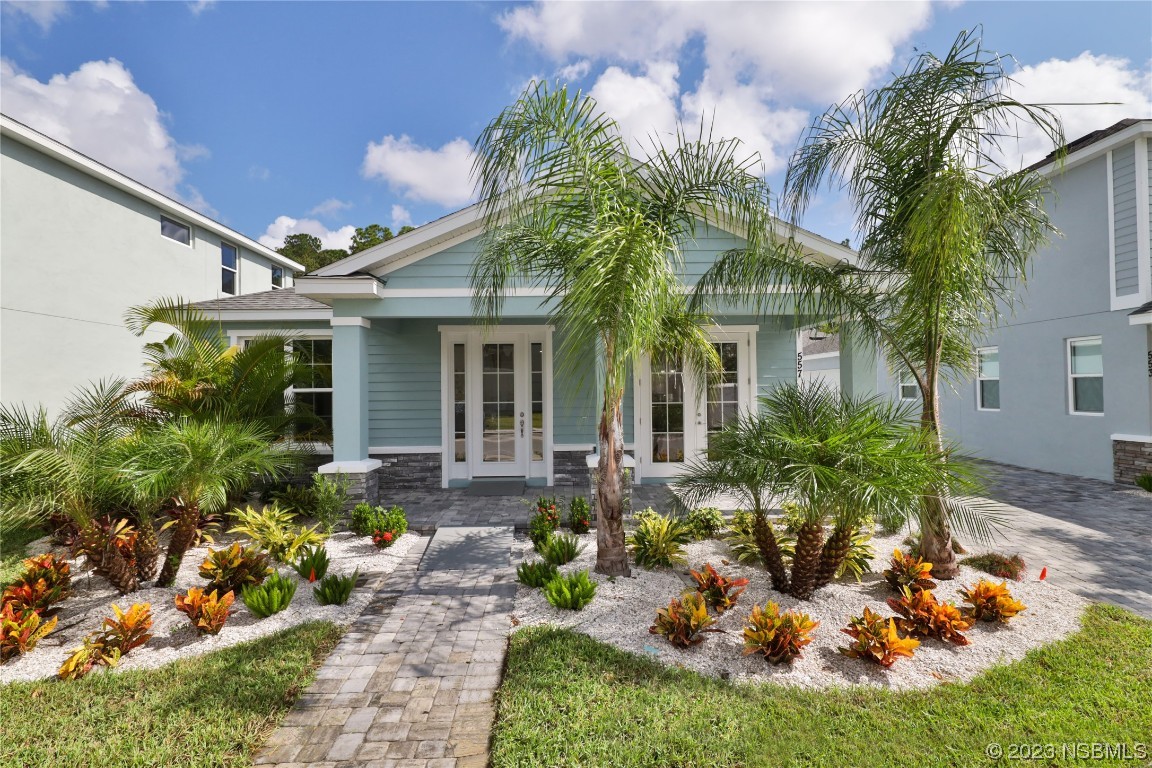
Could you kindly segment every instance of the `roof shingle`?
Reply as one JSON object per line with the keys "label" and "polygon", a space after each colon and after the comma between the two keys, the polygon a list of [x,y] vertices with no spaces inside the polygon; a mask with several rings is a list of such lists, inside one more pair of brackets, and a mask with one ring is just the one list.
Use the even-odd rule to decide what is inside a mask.
{"label": "roof shingle", "polygon": [[195,303],[191,306],[201,310],[328,310],[329,306],[313,299],[295,294],[294,288],[285,288],[204,301]]}

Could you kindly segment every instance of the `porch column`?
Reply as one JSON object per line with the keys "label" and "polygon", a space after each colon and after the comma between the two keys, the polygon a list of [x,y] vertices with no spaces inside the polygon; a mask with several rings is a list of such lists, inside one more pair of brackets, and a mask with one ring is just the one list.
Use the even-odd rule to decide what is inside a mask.
{"label": "porch column", "polygon": [[334,463],[368,460],[369,443],[368,428],[368,332],[371,326],[370,320],[360,317],[333,317],[331,321],[333,338],[333,437]]}
{"label": "porch column", "polygon": [[858,330],[845,326],[840,330],[840,383],[842,393],[853,397],[864,396],[873,396],[879,392],[877,369],[878,354],[875,344],[863,336]]}

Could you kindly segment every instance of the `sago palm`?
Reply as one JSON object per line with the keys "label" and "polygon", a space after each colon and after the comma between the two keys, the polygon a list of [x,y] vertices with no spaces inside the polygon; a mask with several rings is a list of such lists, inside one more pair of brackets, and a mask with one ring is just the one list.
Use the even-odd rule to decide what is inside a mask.
{"label": "sago palm", "polygon": [[245,490],[258,478],[275,479],[296,466],[297,455],[285,446],[271,442],[271,436],[263,426],[243,423],[217,420],[196,421],[189,418],[178,418],[158,425],[141,433],[123,469],[126,476],[137,485],[139,495],[154,500],[173,499],[178,513],[158,582],[158,586],[170,586],[194,537],[201,512],[217,512],[224,509],[230,495]]}
{"label": "sago palm", "polygon": [[[779,249],[755,254],[731,253],[720,259],[700,283],[701,296],[721,292],[746,297],[766,309],[779,304],[784,295],[771,292],[773,286],[789,282],[788,306],[807,316],[840,318],[858,338],[874,340],[895,369],[912,374],[922,397],[921,422],[925,451],[942,452],[938,387],[942,376],[966,377],[972,370],[975,345],[1012,302],[1031,252],[1054,231],[1042,204],[1046,181],[1035,173],[1008,169],[1001,164],[1001,142],[1014,137],[1021,123],[1036,126],[1058,146],[1064,143],[1059,121],[1051,110],[1010,98],[1003,57],[983,50],[979,36],[963,31],[943,58],[924,52],[886,86],[853,95],[818,118],[804,136],[789,165],[782,199],[786,216],[796,223],[824,184],[845,188],[854,206],[861,242],[859,263],[822,266],[803,259],[795,250]],[[952,579],[957,569],[951,543],[951,525],[973,521],[952,518],[933,493],[922,498],[919,520],[925,557],[934,563],[933,576]]]}
{"label": "sago palm", "polygon": [[600,110],[592,98],[536,82],[484,129],[476,144],[474,171],[489,233],[472,272],[475,313],[491,323],[497,322],[508,291],[525,286],[546,291],[545,307],[558,328],[560,363],[568,380],[581,381],[587,355],[595,349],[602,367],[597,476],[597,572],[614,575],[629,573],[623,525],[623,396],[630,371],[648,354],[667,352],[682,356],[689,367],[704,371],[718,369],[717,355],[702,327],[710,318],[687,310],[682,248],[705,226],[720,223],[746,237],[750,248],[758,250],[769,229],[767,188],[752,172],[759,160],[742,152],[736,140],[710,141],[703,131],[697,140],[679,134],[668,149],[656,141],[642,160],[633,158],[617,124]]}
{"label": "sago palm", "polygon": [[[911,409],[884,398],[846,397],[825,386],[780,385],[760,400],[760,410],[745,414],[710,441],[710,457],[693,461],[674,487],[688,505],[696,505],[716,493],[735,493],[762,518],[765,500],[772,497],[796,502],[803,519],[797,538],[790,579],[776,573],[784,568],[771,540],[757,539],[776,588],[803,600],[832,579],[849,551],[851,539],[868,515],[894,528],[916,513],[923,495],[939,493],[940,504],[969,513],[988,512],[973,495],[979,488],[966,463],[924,450]],[[825,523],[833,524],[832,535],[825,541]]]}

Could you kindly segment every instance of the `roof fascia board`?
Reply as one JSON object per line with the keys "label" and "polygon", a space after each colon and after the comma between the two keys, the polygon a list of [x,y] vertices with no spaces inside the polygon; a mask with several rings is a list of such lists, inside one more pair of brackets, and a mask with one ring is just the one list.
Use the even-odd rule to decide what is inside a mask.
{"label": "roof fascia board", "polygon": [[143,200],[170,214],[243,246],[259,255],[296,272],[306,272],[305,266],[287,258],[243,234],[221,224],[87,156],[5,115],[0,115],[0,135],[31,147],[70,167],[96,178],[135,197]]}
{"label": "roof fascia board", "polygon": [[381,284],[374,276],[346,277],[304,276],[296,279],[294,286],[296,295],[318,300],[349,299],[375,299],[380,297]]}
{"label": "roof fascia board", "polygon": [[1144,135],[1152,137],[1152,120],[1142,120],[1142,121],[1112,135],[1091,144],[1066,156],[1062,164],[1054,160],[1036,169],[1036,173],[1046,177],[1068,170],[1097,158],[1118,147]]}

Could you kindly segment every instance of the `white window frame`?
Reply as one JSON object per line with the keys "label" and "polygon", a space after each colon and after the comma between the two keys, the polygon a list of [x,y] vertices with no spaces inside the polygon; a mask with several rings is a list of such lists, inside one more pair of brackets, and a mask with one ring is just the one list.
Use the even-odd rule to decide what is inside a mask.
{"label": "white window frame", "polygon": [[[220,264],[221,272],[220,293],[231,296],[236,296],[241,294],[240,276],[241,256],[240,247],[228,241],[222,240],[220,244],[221,252]],[[224,291],[223,282],[223,271],[233,272],[234,290],[231,294]],[[224,248],[230,248],[234,251],[235,257],[235,267],[227,267],[224,263]]]}
{"label": "white window frame", "polygon": [[[194,240],[194,235],[192,226],[170,216],[161,215],[161,237],[182,246],[192,248]],[[184,243],[177,239],[170,237],[163,232],[163,224],[164,220],[170,222],[184,228],[188,231],[188,243]]]}
{"label": "white window frame", "polygon": [[[1096,412],[1075,410],[1074,383],[1075,378],[1100,378],[1103,384],[1104,377],[1103,368],[1103,343],[1101,334],[1100,335],[1067,338],[1065,352],[1066,362],[1065,367],[1067,382],[1067,401],[1068,413],[1071,415],[1097,417],[1105,416],[1105,410]],[[1102,370],[1100,374],[1073,374],[1072,369],[1072,350],[1075,345],[1084,342],[1094,342],[1100,344],[1101,352],[1101,366]]]}
{"label": "white window frame", "polygon": [[[897,378],[897,385],[899,400],[906,402],[920,401],[920,390],[915,378],[911,372],[903,368]],[[911,387],[913,394],[910,396],[906,395],[904,389],[906,387]]]}
{"label": "white window frame", "polygon": [[[999,385],[1001,381],[1001,377],[986,377],[981,375],[980,360],[981,353],[992,351],[996,352],[998,358],[997,365],[999,366],[1000,362],[999,357],[999,349],[998,345],[989,345],[991,346],[980,347],[975,350],[977,363],[976,380],[976,410],[983,412],[999,412],[1002,408],[999,406],[994,408],[985,406],[983,402],[981,382],[986,381],[996,381]],[[1002,392],[998,387],[998,392],[1002,397]]]}
{"label": "white window frame", "polygon": [[[285,272],[283,267],[276,265],[271,265],[270,269],[271,271],[271,283],[272,289],[277,290],[284,288],[284,278]],[[275,278],[278,270],[280,274],[280,282],[278,285]]]}

